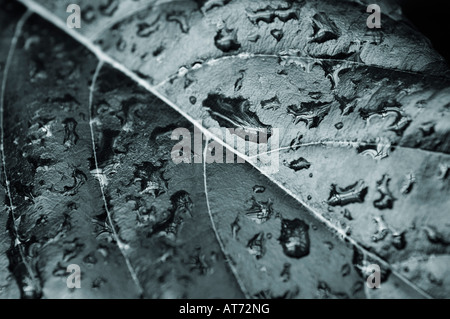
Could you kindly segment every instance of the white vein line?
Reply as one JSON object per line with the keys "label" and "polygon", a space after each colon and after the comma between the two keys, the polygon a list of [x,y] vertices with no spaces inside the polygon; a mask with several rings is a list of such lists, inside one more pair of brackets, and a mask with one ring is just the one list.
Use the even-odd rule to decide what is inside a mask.
{"label": "white vein line", "polygon": [[17,238],[19,233],[17,226],[16,219],[10,186],[10,182],[7,174],[6,157],[4,147],[4,104],[6,85],[9,69],[11,65],[15,50],[24,25],[27,20],[30,16],[32,12],[27,10],[20,19],[17,24],[15,30],[10,46],[3,75],[0,98],[0,129],[1,133],[0,142],[1,155],[7,195],[9,200],[9,208],[11,212],[12,222],[17,243],[12,244],[17,244],[21,259],[27,270],[33,282],[34,287],[39,293],[41,290],[40,284],[36,281],[36,277],[31,266],[27,261],[21,242]]}
{"label": "white vein line", "polygon": [[265,155],[280,151],[292,149],[294,147],[326,146],[330,146],[341,147],[345,148],[346,147],[356,148],[362,146],[377,146],[386,147],[391,146],[392,148],[396,148],[409,150],[420,151],[427,153],[438,154],[442,156],[450,156],[450,154],[444,153],[437,151],[428,150],[424,149],[409,147],[401,145],[391,145],[380,143],[372,142],[374,143],[364,142],[340,141],[332,141],[329,140],[325,141],[311,142],[305,143],[295,144],[291,146],[282,147],[259,154],[253,155],[248,158],[252,159],[256,158],[262,155]]}
{"label": "white vein line", "polygon": [[368,254],[383,265],[388,267],[399,278],[425,297],[431,298],[429,295],[404,277],[393,270],[388,263],[384,261],[379,257],[374,254],[369,252],[357,243],[354,239],[347,236],[342,229],[339,229],[297,196],[278,181],[273,179],[268,173],[261,170],[258,166],[254,164],[248,156],[242,154],[210,132],[193,118],[165,96],[158,91],[144,79],[140,77],[135,73],[104,53],[99,47],[95,45],[88,39],[73,29],[69,29],[64,22],[51,12],[42,6],[30,0],[18,0],[30,9],[71,36],[75,40],[84,46],[94,54],[96,55],[99,60],[109,64],[114,68],[120,71],[160,99],[179,113],[188,120],[202,132],[206,138],[212,139],[222,145],[227,149],[235,153],[253,166],[262,174],[271,180],[272,182],[305,207],[315,216],[326,225],[340,234],[345,239],[358,248]]}
{"label": "white vein line", "polygon": [[[131,264],[129,259],[124,250],[125,250],[124,244],[121,241],[114,226],[109,208],[106,200],[104,188],[100,180],[99,182],[100,188],[105,209],[107,214],[108,220],[115,240],[120,251],[123,256],[131,276],[138,289],[140,296],[143,296],[143,289],[139,281],[135,271]],[[92,113],[93,97],[95,89],[96,82],[101,69],[104,63],[100,60],[95,71],[90,88],[89,99],[89,122],[91,137],[92,146],[95,164],[96,171],[99,172],[98,162],[95,147],[94,128],[93,130]]]}
{"label": "white vein line", "polygon": [[217,240],[229,266],[241,290],[244,294],[247,299],[249,299],[250,295],[247,290],[235,267],[232,263],[227,254],[223,243],[221,238],[216,228],[214,219],[213,218],[210,206],[208,190],[207,185],[206,164],[206,160],[208,145],[209,140],[206,140],[205,146],[203,154],[203,170],[204,188],[206,200],[207,208],[211,224]]}

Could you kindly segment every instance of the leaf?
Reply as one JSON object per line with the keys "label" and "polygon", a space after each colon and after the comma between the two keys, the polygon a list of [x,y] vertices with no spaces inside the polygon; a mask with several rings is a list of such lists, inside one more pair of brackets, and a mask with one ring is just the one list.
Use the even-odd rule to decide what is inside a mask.
{"label": "leaf", "polygon": [[[80,1],[84,25],[78,30],[65,28],[67,1],[22,1],[28,8],[42,16],[21,16],[24,9],[17,4],[3,4],[2,14],[14,14],[1,29],[8,44],[2,46],[2,130],[6,204],[9,214],[9,267],[24,297],[218,297],[283,298],[446,297],[447,226],[449,145],[448,79],[442,58],[392,10],[384,19],[381,31],[366,31],[364,6],[348,0],[337,6],[330,2],[300,1],[274,1],[269,4],[247,1],[172,2],[168,1]],[[279,127],[280,147],[269,151],[279,157],[280,170],[270,170],[256,155],[239,153],[232,144],[225,146],[246,160],[247,164],[173,164],[171,132],[178,126],[206,134],[205,148],[224,144],[218,129],[229,125],[250,128],[273,128],[269,140],[273,140]],[[65,269],[69,263],[80,264],[88,289],[70,290],[65,285]],[[382,269],[384,289],[372,291],[364,288],[367,264],[378,263]],[[17,295],[14,284],[5,277],[8,293]],[[43,21],[42,17],[68,33],[68,37]],[[193,159],[202,158],[202,150],[193,149]],[[20,83],[22,94],[10,83]]]}

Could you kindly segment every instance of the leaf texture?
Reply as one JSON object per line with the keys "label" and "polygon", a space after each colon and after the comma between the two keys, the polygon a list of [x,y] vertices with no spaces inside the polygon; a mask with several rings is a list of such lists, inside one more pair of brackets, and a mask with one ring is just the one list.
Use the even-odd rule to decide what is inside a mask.
{"label": "leaf texture", "polygon": [[[356,1],[344,1],[338,6],[329,1],[44,1],[22,0],[23,5],[38,14],[28,17],[20,4],[2,1],[1,38],[3,184],[5,196],[1,261],[11,272],[0,277],[5,297],[127,297],[165,298],[201,297],[297,298],[446,297],[449,252],[448,227],[450,146],[448,69],[426,40],[404,22],[396,6],[391,3],[380,31],[369,31],[365,26],[365,5]],[[175,164],[171,158],[171,131],[181,126],[207,135],[202,150],[192,152],[192,158],[205,158],[212,139],[222,147],[221,127],[280,128],[280,148],[269,150],[280,158],[280,170],[272,172],[255,155],[236,152],[233,145],[224,145],[248,162],[244,164]],[[369,290],[365,288],[366,265],[376,263],[383,269],[383,289]],[[68,290],[65,280],[67,264],[82,264],[84,289]],[[76,2],[82,9],[82,29],[66,29],[67,4]]]}

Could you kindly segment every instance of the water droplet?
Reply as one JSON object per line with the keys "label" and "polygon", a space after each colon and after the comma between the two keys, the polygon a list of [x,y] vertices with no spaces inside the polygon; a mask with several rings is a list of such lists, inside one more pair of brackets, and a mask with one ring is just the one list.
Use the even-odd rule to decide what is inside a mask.
{"label": "water droplet", "polygon": [[279,29],[274,29],[270,31],[270,33],[277,41],[278,42],[283,38],[284,34],[283,30]]}
{"label": "water droplet", "polygon": [[271,109],[274,110],[278,110],[281,105],[281,104],[277,96],[275,94],[275,96],[269,99],[261,101],[261,108],[267,110]]}
{"label": "water droplet", "polygon": [[183,11],[173,11],[175,12],[168,13],[166,17],[166,20],[170,22],[174,22],[177,23],[182,33],[188,33],[190,28],[188,23],[188,19],[186,15],[185,15]]}
{"label": "water droplet", "polygon": [[190,256],[190,271],[197,271],[199,275],[205,275],[211,272],[211,268],[210,267],[206,261],[206,255],[202,253],[201,248],[202,247],[197,247],[194,254]]}
{"label": "water droplet", "polygon": [[398,250],[401,250],[405,248],[407,243],[406,244],[405,233],[403,232],[401,233],[393,234],[393,238],[392,243],[394,247]]}
{"label": "water droplet", "polygon": [[125,40],[124,41],[122,37],[117,41],[116,46],[117,50],[121,52],[123,52],[126,48],[127,44]]}
{"label": "water droplet", "polygon": [[311,165],[312,164],[305,159],[306,158],[301,157],[297,159],[289,162],[288,163],[285,159],[283,162],[283,164],[296,172],[305,169],[309,169]]}
{"label": "water droplet", "polygon": [[[379,261],[375,260],[369,256],[365,256],[363,252],[359,248],[355,247],[354,248],[352,263],[355,270],[362,279],[365,280],[373,273],[372,268],[368,267],[369,265],[374,264],[379,264]],[[391,270],[386,266],[382,266],[384,267],[380,267],[381,273],[381,282],[385,282],[388,278],[391,272]]]}
{"label": "water droplet", "polygon": [[344,126],[343,122],[339,122],[335,124],[336,129],[341,130]]}
{"label": "water droplet", "polygon": [[341,213],[343,216],[345,218],[349,220],[353,220],[353,218],[350,211],[348,209],[344,209],[344,211],[341,211]]}
{"label": "water droplet", "polygon": [[88,265],[92,265],[91,266],[97,263],[97,258],[96,258],[94,253],[90,253],[83,258],[83,262]]}
{"label": "water droplet", "polygon": [[88,23],[90,23],[94,21],[96,17],[95,11],[93,7],[90,5],[87,6],[82,9],[84,10],[81,10],[81,16],[84,21]]}
{"label": "water droplet", "polygon": [[389,229],[384,221],[383,216],[379,216],[381,217],[376,217],[373,219],[375,223],[377,226],[377,228],[375,232],[372,236],[372,240],[375,242],[381,241],[382,240],[386,237],[389,232]]}
{"label": "water droplet", "polygon": [[245,216],[249,218],[258,224],[266,223],[265,222],[270,219],[273,213],[272,202],[269,198],[269,200],[264,202],[262,201],[258,201],[252,196],[251,200],[252,202],[252,206],[246,211]]}
{"label": "water droplet", "polygon": [[[158,15],[155,20],[154,20],[149,23],[145,22],[136,24],[138,29],[136,33],[138,37],[148,37],[157,31],[158,31],[160,26],[158,22],[159,20],[159,15]],[[132,51],[134,51],[133,48]]]}
{"label": "water droplet", "polygon": [[345,277],[350,274],[351,270],[351,269],[350,265],[346,263],[347,264],[344,264],[341,268],[341,274],[344,278]]}
{"label": "water droplet", "polygon": [[253,192],[256,193],[263,193],[265,191],[265,187],[264,186],[256,185],[254,186],[253,187]]}
{"label": "water droplet", "polygon": [[429,241],[434,244],[438,244],[445,245],[445,246],[450,245],[450,240],[447,240],[435,227],[431,225],[427,225],[422,228],[425,233],[426,236]]}
{"label": "water droplet", "polygon": [[283,282],[288,282],[290,280],[291,274],[291,264],[289,263],[285,263],[283,267],[283,269],[281,273],[280,272],[280,277],[281,277]]}
{"label": "water droplet", "polygon": [[289,105],[287,108],[287,113],[294,117],[294,124],[298,124],[300,122],[304,122],[309,129],[314,128],[319,126],[322,121],[329,112],[331,107],[331,103],[311,101],[313,102],[301,102],[300,106],[296,105]]}
{"label": "water droplet", "polygon": [[289,220],[283,218],[281,226],[281,234],[279,240],[282,247],[285,255],[292,258],[300,258],[308,255],[310,247],[310,241],[308,232],[309,226],[303,221],[299,219]]}
{"label": "water droplet", "polygon": [[405,195],[409,194],[412,190],[416,180],[414,173],[411,172],[406,175],[405,175],[403,183],[401,187],[400,192]]}
{"label": "water droplet", "polygon": [[241,90],[243,84],[243,80],[245,76],[245,70],[240,70],[239,73],[240,74],[238,79],[235,82],[234,87],[234,91],[237,92]]}
{"label": "water droplet", "polygon": [[224,26],[224,27],[219,30],[214,38],[214,42],[216,47],[220,50],[224,52],[229,52],[238,50],[241,46],[237,39],[237,31],[233,29],[229,29]]}
{"label": "water droplet", "polygon": [[96,277],[92,283],[92,288],[94,289],[98,289],[102,287],[107,281],[104,277],[97,277],[97,279]]}
{"label": "water droplet", "polygon": [[163,176],[165,171],[166,161],[160,161],[154,164],[150,162],[142,162],[142,164],[138,165],[135,164],[134,181],[139,182],[141,189],[141,194],[151,194],[155,198],[167,192],[168,188],[168,180]]}
{"label": "water droplet", "polygon": [[119,2],[116,0],[107,0],[106,3],[103,4],[99,6],[100,13],[105,16],[110,17],[112,17],[117,10],[119,6]]}
{"label": "water droplet", "polygon": [[265,243],[264,232],[260,232],[255,235],[248,241],[247,248],[250,254],[255,256],[257,260],[263,257],[266,251],[265,247]]}
{"label": "water droplet", "polygon": [[343,188],[339,187],[335,184],[332,184],[331,187],[330,195],[328,199],[328,204],[332,206],[343,206],[352,203],[363,203],[368,190],[363,180],[356,181],[356,183]]}
{"label": "water droplet", "polygon": [[392,209],[393,207],[394,201],[396,200],[393,196],[389,188],[390,177],[386,174],[384,174],[381,180],[377,181],[377,191],[381,194],[380,198],[376,199],[373,203],[375,207],[381,210],[386,209]]}
{"label": "water droplet", "polygon": [[67,262],[73,259],[78,256],[79,253],[84,249],[85,245],[85,244],[81,242],[81,241],[78,237],[70,241],[64,241],[64,245],[63,260],[65,262]]}
{"label": "water droplet", "polygon": [[232,224],[231,222],[231,230],[233,239],[237,239],[238,232],[239,232],[241,228],[239,224],[239,215],[238,215],[233,222]]}

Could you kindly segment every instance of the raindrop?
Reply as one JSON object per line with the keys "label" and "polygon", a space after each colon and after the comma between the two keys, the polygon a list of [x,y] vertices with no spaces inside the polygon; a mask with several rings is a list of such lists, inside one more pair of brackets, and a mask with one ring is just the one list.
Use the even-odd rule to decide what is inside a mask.
{"label": "raindrop", "polygon": [[341,268],[341,274],[344,278],[345,277],[350,274],[351,270],[351,269],[350,265],[346,263],[347,264],[344,264]]}
{"label": "raindrop", "polygon": [[279,240],[282,247],[285,255],[292,258],[300,258],[308,255],[310,248],[310,241],[308,232],[309,226],[303,221],[299,219],[289,220],[283,218],[281,228],[281,234]]}
{"label": "raindrop", "polygon": [[117,41],[116,46],[117,50],[121,52],[123,52],[126,48],[127,44],[125,40],[124,41],[122,37]]}
{"label": "raindrop", "polygon": [[336,129],[341,130],[343,127],[344,126],[343,122],[339,122],[335,124]]}
{"label": "raindrop", "polygon": [[270,33],[277,41],[278,42],[283,38],[284,34],[284,32],[280,29],[274,29],[270,31]]}
{"label": "raindrop", "polygon": [[290,280],[291,274],[291,264],[289,263],[285,263],[283,267],[283,269],[281,273],[280,272],[280,277],[281,277],[283,282],[286,282]]}
{"label": "raindrop", "polygon": [[231,230],[233,239],[237,239],[238,232],[239,232],[241,228],[239,224],[239,215],[238,215],[233,222],[232,224],[231,222]]}
{"label": "raindrop", "polygon": [[247,248],[250,254],[255,256],[257,260],[258,259],[262,258],[264,255],[266,250],[265,247],[265,243],[264,232],[260,232],[255,235],[248,241]]}
{"label": "raindrop", "polygon": [[253,192],[256,193],[263,193],[265,191],[265,187],[264,186],[256,185],[254,186],[253,187]]}

